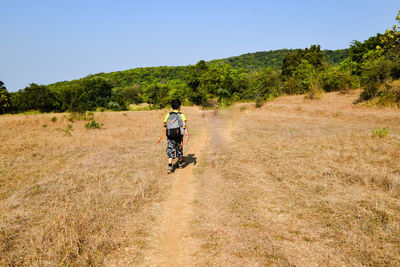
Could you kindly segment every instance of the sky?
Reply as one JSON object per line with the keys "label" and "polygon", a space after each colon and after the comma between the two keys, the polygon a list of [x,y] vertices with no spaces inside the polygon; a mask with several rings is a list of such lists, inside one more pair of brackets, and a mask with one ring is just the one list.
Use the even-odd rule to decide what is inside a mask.
{"label": "sky", "polygon": [[9,91],[14,92],[27,86],[31,83],[45,84],[81,78],[93,73],[119,71],[138,67],[161,66],[173,66],[194,64],[200,60],[209,60],[240,55],[246,53],[287,48],[304,48],[314,44],[320,44],[322,49],[339,49],[348,48],[352,40],[364,40],[396,24],[395,18],[400,6],[399,0],[339,0],[267,1],[255,0],[231,1],[205,0],[200,1],[112,0],[0,0],[0,77]]}

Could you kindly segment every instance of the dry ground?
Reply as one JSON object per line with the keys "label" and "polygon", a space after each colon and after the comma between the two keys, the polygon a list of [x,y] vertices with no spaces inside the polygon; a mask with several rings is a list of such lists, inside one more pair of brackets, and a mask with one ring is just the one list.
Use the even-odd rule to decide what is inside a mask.
{"label": "dry ground", "polygon": [[[146,240],[152,229],[157,211],[157,205],[165,198],[172,181],[166,174],[165,144],[156,144],[162,130],[162,122],[166,111],[138,111],[134,112],[95,113],[95,120],[105,125],[102,129],[85,130],[84,121],[69,122],[67,114],[20,115],[4,116],[0,118],[0,265],[21,266],[49,266],[116,265],[135,264],[143,259],[142,251],[150,245]],[[191,132],[192,138],[196,138],[200,130],[195,121],[191,123],[194,128]],[[188,117],[194,119],[198,112],[193,108],[186,111]],[[69,135],[65,130],[68,124],[73,124]],[[57,121],[53,122],[51,117],[57,117]]]}
{"label": "dry ground", "polygon": [[[166,111],[151,111],[96,113],[94,118],[105,125],[102,130],[88,130],[84,128],[84,121],[73,121],[70,136],[65,130],[69,122],[66,114],[0,116],[0,265],[21,266],[87,265],[124,266],[130,265],[167,266],[189,265],[206,266],[348,266],[379,265],[400,266],[400,111],[395,109],[373,109],[352,105],[357,96],[332,93],[324,96],[322,100],[304,100],[304,96],[281,97],[256,110],[251,104],[239,104],[226,110],[215,112],[184,107],[183,111],[188,116],[192,140],[185,148],[198,162],[166,176],[165,145],[155,145],[161,130],[160,124]],[[386,138],[372,138],[372,130],[388,126],[390,133]],[[54,115],[58,118],[56,122],[50,121]]]}
{"label": "dry ground", "polygon": [[[325,95],[322,100],[305,100],[303,96],[281,97],[259,109],[243,104],[221,113],[209,120],[222,127],[211,131],[207,161],[202,163],[198,194],[197,237],[202,240],[198,258],[198,265],[237,266],[279,265],[284,266],[400,266],[400,110],[375,110],[351,105],[358,95],[343,96],[334,93]],[[390,134],[384,139],[372,138],[372,129],[385,126],[390,129]],[[222,138],[218,135],[227,136],[227,130],[231,138]]]}

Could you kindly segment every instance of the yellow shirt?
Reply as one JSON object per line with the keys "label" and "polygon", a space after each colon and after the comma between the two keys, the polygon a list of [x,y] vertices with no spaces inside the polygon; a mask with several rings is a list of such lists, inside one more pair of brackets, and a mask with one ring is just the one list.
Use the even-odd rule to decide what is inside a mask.
{"label": "yellow shirt", "polygon": [[[182,119],[184,123],[186,122],[186,118],[184,114],[180,113]],[[170,114],[169,112],[165,117],[164,122],[167,122],[168,118]],[[177,113],[180,111],[176,110],[174,110],[172,111]]]}

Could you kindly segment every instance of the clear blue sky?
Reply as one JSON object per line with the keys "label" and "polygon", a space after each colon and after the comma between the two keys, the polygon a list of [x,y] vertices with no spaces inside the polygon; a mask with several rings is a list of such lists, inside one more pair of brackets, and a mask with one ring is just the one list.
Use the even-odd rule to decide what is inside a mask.
{"label": "clear blue sky", "polygon": [[263,1],[259,0],[235,1],[208,1],[187,1],[83,0],[0,0],[0,80],[4,82],[9,91],[16,91],[23,88],[32,82],[43,84],[80,78],[92,73],[117,71],[138,67],[166,65],[170,66],[194,64],[201,59],[208,60],[238,55],[249,52],[264,51],[286,48],[304,48],[312,44],[320,44],[323,49],[336,49],[347,48],[352,40],[363,40],[395,24],[395,17],[400,7],[399,0],[344,0]]}

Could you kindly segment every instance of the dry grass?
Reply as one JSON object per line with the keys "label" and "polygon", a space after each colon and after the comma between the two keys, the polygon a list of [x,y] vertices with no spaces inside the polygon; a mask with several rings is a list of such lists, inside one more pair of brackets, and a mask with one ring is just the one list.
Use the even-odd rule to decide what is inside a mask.
{"label": "dry grass", "polygon": [[[196,152],[198,163],[194,169],[197,178],[196,199],[193,203],[196,215],[192,222],[192,236],[198,239],[201,249],[194,253],[194,265],[235,266],[279,265],[288,266],[325,266],[400,265],[400,112],[396,109],[374,109],[353,105],[359,92],[348,95],[329,93],[319,100],[308,100],[301,96],[280,97],[258,109],[249,104],[241,104],[220,112],[203,112],[209,136],[205,150]],[[0,266],[53,266],[57,265],[78,266],[97,265],[116,266],[139,265],[144,263],[144,252],[154,245],[151,234],[157,227],[162,202],[168,194],[171,180],[165,173],[165,145],[156,145],[165,111],[129,112],[95,113],[95,120],[105,125],[102,129],[87,130],[84,126],[85,121],[70,122],[65,114],[1,116],[0,121],[0,236]],[[192,139],[201,133],[202,118],[195,108],[183,108],[188,117]],[[389,128],[389,134],[383,138],[373,138],[373,129]]]}
{"label": "dry grass", "polygon": [[[150,207],[164,196],[169,182],[165,173],[166,167],[165,146],[155,142],[162,130],[162,122],[166,111],[95,113],[95,120],[105,125],[100,129],[85,130],[85,121],[70,122],[67,114],[19,115],[5,116],[0,117],[0,155],[0,256],[0,265],[21,266],[49,266],[62,265],[71,266],[115,264],[115,257],[130,257],[121,262],[132,263],[140,262],[142,249],[150,245],[146,243],[154,216]],[[193,111],[189,110],[187,115],[191,120]],[[72,128],[68,131],[67,124],[72,124]]]}
{"label": "dry grass", "polygon": [[[242,108],[243,104],[215,117],[216,121],[231,121],[232,142],[210,142],[208,153],[209,162],[203,162],[198,199],[199,215],[196,221],[198,228],[197,234],[203,245],[198,257],[200,265],[228,265],[339,266],[385,265],[400,266],[400,132],[399,109],[371,109],[351,105],[358,95],[345,96],[329,92],[323,99],[315,101],[305,100],[303,96],[281,97],[259,109],[249,106]],[[372,130],[383,126],[390,128],[390,134],[384,138],[372,138]],[[211,140],[222,133],[222,129],[216,128],[211,134]],[[229,129],[229,122],[223,129]]]}

